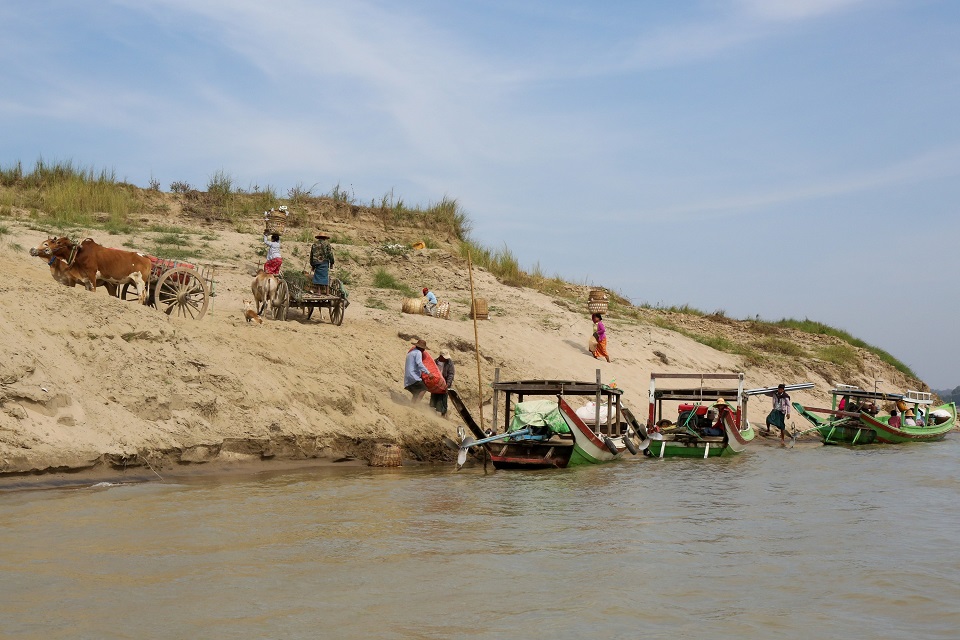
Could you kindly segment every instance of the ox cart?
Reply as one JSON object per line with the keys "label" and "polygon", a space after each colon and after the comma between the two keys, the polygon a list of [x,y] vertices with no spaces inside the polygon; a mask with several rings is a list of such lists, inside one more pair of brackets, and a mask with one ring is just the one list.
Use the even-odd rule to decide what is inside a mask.
{"label": "ox cart", "polygon": [[[210,298],[213,294],[215,268],[211,265],[196,265],[180,261],[148,256],[151,262],[151,271],[147,289],[147,304],[156,307],[169,316],[201,319],[207,311]],[[126,283],[122,288],[120,297],[126,300],[137,300],[136,287]]]}
{"label": "ox cart", "polygon": [[315,309],[328,308],[330,322],[338,326],[342,324],[345,311],[349,304],[348,295],[339,279],[331,278],[327,294],[316,294],[308,289],[310,275],[298,272],[285,271],[280,274],[279,286],[274,307],[274,318],[280,320],[287,320],[289,308],[298,308],[306,320],[310,319]]}

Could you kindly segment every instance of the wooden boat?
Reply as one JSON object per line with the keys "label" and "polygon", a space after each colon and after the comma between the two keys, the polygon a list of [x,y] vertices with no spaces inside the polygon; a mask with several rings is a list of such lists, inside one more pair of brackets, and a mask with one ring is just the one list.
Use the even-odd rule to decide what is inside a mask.
{"label": "wooden boat", "polygon": [[[601,383],[598,369],[596,382],[548,380],[530,380],[500,382],[498,369],[495,373],[493,413],[494,428],[486,431],[476,421],[455,390],[448,391],[449,399],[465,423],[470,435],[464,434],[458,444],[459,452],[458,465],[462,466],[470,449],[484,451],[496,469],[528,469],[561,468],[583,464],[597,464],[617,459],[627,451],[635,455],[644,446],[645,430],[621,403],[622,390]],[[595,403],[594,420],[583,419],[566,400],[572,397],[592,397]],[[530,401],[531,397],[550,397],[549,401]],[[501,423],[499,413],[501,400],[505,409]],[[601,409],[607,407],[605,419],[601,421]],[[639,444],[633,440],[634,436],[642,440]]]}
{"label": "wooden boat", "polygon": [[[876,390],[871,391],[848,385],[839,385],[830,391],[833,399],[831,408],[805,407],[796,401],[792,404],[797,411],[814,426],[805,432],[817,431],[825,444],[858,445],[862,444],[916,442],[941,440],[955,425],[957,411],[953,402],[934,407],[932,393],[909,390],[904,393],[890,393]],[[924,417],[924,425],[907,425],[903,416],[899,427],[889,425],[890,415],[879,416],[879,403],[887,403],[897,407],[901,412],[909,408],[913,413]]]}
{"label": "wooden boat", "polygon": [[[954,428],[956,419],[956,405],[951,402],[932,408],[928,415],[931,418],[925,426],[903,425],[899,427],[890,426],[888,422],[891,416],[874,416],[861,412],[860,421],[874,430],[877,441],[881,443],[928,442],[942,439]],[[939,414],[946,414],[939,422],[935,417]]]}
{"label": "wooden boat", "polygon": [[[700,373],[682,374],[652,373],[649,392],[648,428],[650,445],[644,453],[658,457],[686,457],[707,458],[733,455],[742,452],[756,435],[746,416],[746,405],[749,395],[768,393],[770,389],[743,390],[744,373]],[[664,416],[664,403],[679,402],[676,424]],[[683,381],[684,387],[678,388],[668,382],[669,388],[664,388],[663,381]],[[789,389],[808,388],[813,384],[805,383],[798,385],[790,385]],[[705,416],[715,414],[717,418],[706,421]]]}

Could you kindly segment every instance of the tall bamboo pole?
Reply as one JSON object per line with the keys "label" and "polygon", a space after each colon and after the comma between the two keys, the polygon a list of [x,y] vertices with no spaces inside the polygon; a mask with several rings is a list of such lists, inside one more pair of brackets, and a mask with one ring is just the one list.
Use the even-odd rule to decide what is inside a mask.
{"label": "tall bamboo pole", "polygon": [[478,413],[481,431],[484,431],[483,407],[483,396],[479,347],[477,323],[477,318],[472,270],[471,250],[467,249],[467,257],[471,299],[471,314],[473,318],[473,323],[475,338],[475,351],[477,367],[478,395]]}

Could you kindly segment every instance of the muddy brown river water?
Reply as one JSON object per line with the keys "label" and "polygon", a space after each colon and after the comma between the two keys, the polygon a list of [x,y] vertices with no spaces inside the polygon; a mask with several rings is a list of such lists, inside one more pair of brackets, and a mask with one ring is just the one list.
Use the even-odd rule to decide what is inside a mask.
{"label": "muddy brown river water", "polygon": [[936,444],[853,449],[753,447],[739,457],[703,461],[635,459],[602,466],[542,472],[492,472],[473,467],[456,472],[450,467],[314,469],[211,479],[0,493],[0,638],[724,638],[957,638],[960,634],[960,553],[956,542],[960,523],[960,434]]}

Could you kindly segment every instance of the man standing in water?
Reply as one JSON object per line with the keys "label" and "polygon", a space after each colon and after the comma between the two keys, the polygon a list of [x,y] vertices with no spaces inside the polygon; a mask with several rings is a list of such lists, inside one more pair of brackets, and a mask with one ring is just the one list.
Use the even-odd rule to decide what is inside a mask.
{"label": "man standing in water", "polygon": [[773,397],[773,407],[766,419],[766,434],[769,436],[771,425],[776,426],[780,431],[781,444],[784,444],[785,434],[785,419],[790,417],[790,412],[791,402],[789,394],[785,391],[785,385],[781,383],[774,392],[768,392],[766,395]]}

